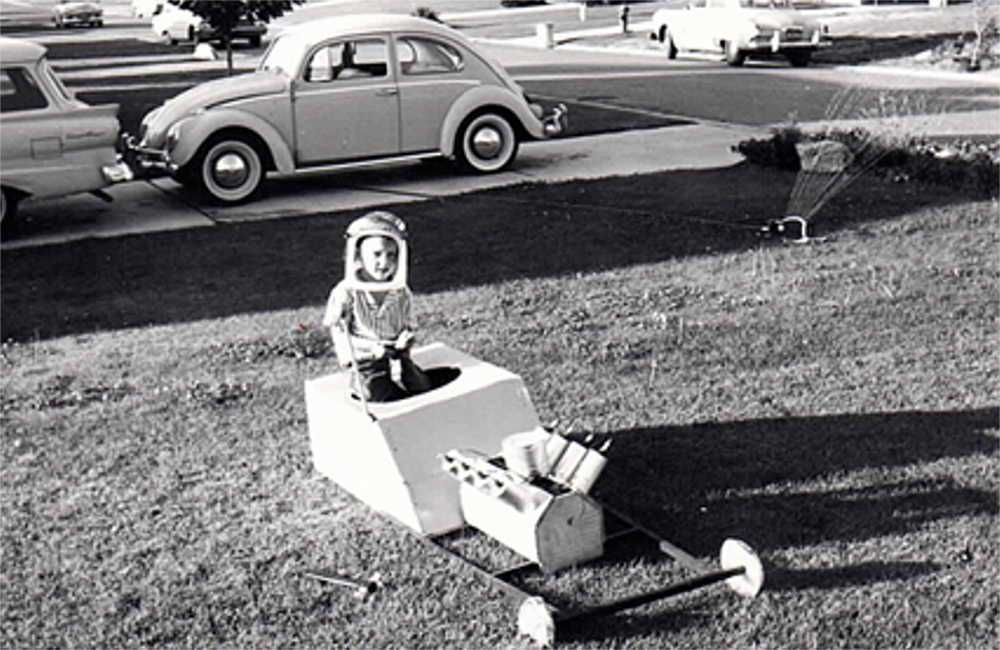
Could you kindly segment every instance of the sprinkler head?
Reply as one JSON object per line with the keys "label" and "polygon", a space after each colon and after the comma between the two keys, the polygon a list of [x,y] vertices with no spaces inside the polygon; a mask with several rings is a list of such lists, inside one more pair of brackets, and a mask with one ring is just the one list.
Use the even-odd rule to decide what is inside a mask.
{"label": "sprinkler head", "polygon": [[766,225],[761,228],[762,235],[766,237],[779,237],[785,239],[789,239],[795,243],[809,243],[811,239],[808,234],[808,223],[804,218],[797,216],[787,216],[783,218],[771,220]]}

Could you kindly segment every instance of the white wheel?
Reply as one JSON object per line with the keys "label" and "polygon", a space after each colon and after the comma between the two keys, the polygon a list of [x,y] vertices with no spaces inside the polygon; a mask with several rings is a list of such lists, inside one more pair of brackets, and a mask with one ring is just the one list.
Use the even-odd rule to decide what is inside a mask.
{"label": "white wheel", "polygon": [[237,135],[219,139],[206,146],[195,162],[198,183],[210,198],[224,204],[232,204],[241,202],[251,198],[257,193],[264,178],[265,174],[261,153],[248,139]]}
{"label": "white wheel", "polygon": [[724,541],[720,553],[720,563],[723,570],[739,568],[744,568],[744,573],[727,579],[726,584],[737,593],[748,598],[753,598],[761,591],[764,581],[764,572],[762,564],[756,552],[747,544],[740,540],[731,538]]}
{"label": "white wheel", "polygon": [[555,623],[550,606],[540,597],[534,596],[525,599],[518,608],[518,629],[520,633],[529,637],[542,648],[548,648],[553,645],[555,638]]}
{"label": "white wheel", "polygon": [[490,113],[484,113],[471,117],[460,130],[456,150],[456,155],[460,163],[472,170],[481,173],[491,173],[500,171],[507,167],[515,158],[518,150],[518,141],[514,129],[508,120],[498,114]]}

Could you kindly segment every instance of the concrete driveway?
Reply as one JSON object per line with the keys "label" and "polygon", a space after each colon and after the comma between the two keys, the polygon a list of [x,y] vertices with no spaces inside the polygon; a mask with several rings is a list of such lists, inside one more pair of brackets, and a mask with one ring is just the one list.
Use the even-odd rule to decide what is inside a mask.
{"label": "concrete driveway", "polygon": [[363,171],[320,174],[268,180],[260,200],[237,207],[217,207],[195,200],[184,187],[167,178],[132,182],[107,189],[115,201],[108,204],[88,194],[23,203],[12,236],[0,246],[1,250],[62,243],[93,237],[112,237],[164,230],[213,226],[220,223],[307,216],[346,210],[361,210],[385,204],[432,199],[526,182],[558,182],[682,169],[715,168],[736,164],[743,158],[730,150],[735,143],[760,132],[746,127],[718,125],[686,124],[662,128],[525,143],[512,170],[498,174],[481,176],[466,175],[443,161],[438,164],[419,163],[367,169]]}

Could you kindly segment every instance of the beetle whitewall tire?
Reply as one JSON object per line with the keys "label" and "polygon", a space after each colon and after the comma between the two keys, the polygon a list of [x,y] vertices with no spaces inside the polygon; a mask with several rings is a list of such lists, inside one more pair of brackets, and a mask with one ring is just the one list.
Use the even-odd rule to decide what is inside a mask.
{"label": "beetle whitewall tire", "polygon": [[460,129],[456,149],[457,158],[462,165],[476,172],[483,173],[492,173],[500,171],[509,166],[516,156],[518,148],[517,136],[511,123],[504,117],[495,113],[483,113],[474,116]]}
{"label": "beetle whitewall tire", "polygon": [[208,143],[195,161],[195,169],[197,182],[209,198],[224,204],[233,204],[248,200],[256,194],[265,176],[265,172],[261,154],[253,143],[240,136],[231,136]]}

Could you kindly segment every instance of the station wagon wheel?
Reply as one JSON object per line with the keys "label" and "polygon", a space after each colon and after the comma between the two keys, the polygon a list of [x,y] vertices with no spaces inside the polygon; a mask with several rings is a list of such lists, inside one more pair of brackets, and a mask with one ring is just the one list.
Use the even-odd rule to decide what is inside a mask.
{"label": "station wagon wheel", "polygon": [[16,215],[21,195],[13,191],[6,187],[0,187],[0,221],[6,229]]}
{"label": "station wagon wheel", "polygon": [[725,47],[725,57],[728,64],[735,67],[742,66],[746,58],[746,53],[739,49],[739,44],[735,41],[727,41]]}
{"label": "station wagon wheel", "polygon": [[265,176],[265,171],[261,153],[249,138],[239,135],[231,135],[212,140],[204,146],[192,163],[191,173],[199,186],[211,199],[224,204],[233,204],[245,201],[253,197],[259,189]]}
{"label": "station wagon wheel", "polygon": [[456,157],[463,166],[480,173],[491,173],[500,171],[507,167],[516,157],[519,143],[513,127],[504,116],[488,112],[475,115],[468,119],[459,131],[456,147]]}
{"label": "station wagon wheel", "polygon": [[669,28],[664,24],[659,31],[659,42],[666,45],[668,59],[675,59],[678,53],[678,49],[675,44],[670,33]]}

